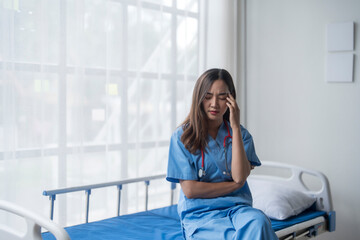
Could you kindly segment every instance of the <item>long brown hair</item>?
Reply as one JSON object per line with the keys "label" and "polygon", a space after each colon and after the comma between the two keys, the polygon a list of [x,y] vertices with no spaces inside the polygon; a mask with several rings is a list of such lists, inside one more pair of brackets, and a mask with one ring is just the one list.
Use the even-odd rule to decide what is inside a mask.
{"label": "long brown hair", "polygon": [[[236,99],[236,94],[234,85],[233,80],[229,72],[224,69],[220,69],[214,68],[206,71],[199,77],[195,85],[193,92],[191,108],[189,113],[182,125],[184,131],[181,137],[181,141],[182,141],[187,150],[193,154],[198,150],[205,149],[207,145],[208,131],[208,127],[207,116],[203,108],[202,103],[205,96],[208,91],[216,80],[223,80],[226,84],[232,96]],[[229,121],[229,117],[230,113],[228,108],[223,117],[225,120]]]}

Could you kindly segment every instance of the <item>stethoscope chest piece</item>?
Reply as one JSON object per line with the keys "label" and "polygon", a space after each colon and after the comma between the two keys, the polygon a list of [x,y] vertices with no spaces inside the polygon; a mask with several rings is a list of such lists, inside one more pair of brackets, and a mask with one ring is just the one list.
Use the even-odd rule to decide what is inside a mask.
{"label": "stethoscope chest piece", "polygon": [[205,172],[203,168],[200,168],[198,172],[198,173],[199,178],[203,178],[201,177],[205,176]]}

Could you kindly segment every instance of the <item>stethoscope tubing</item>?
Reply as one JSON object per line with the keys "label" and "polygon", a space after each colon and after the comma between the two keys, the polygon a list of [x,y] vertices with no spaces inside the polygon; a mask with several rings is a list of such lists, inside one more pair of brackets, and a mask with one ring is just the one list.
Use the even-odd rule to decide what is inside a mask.
{"label": "stethoscope tubing", "polygon": [[[226,154],[226,142],[227,138],[233,139],[232,138],[232,136],[231,136],[229,127],[225,119],[224,122],[224,123],[227,129],[228,135],[224,137],[223,146],[224,146],[225,156],[225,161],[227,161]],[[203,149],[201,149],[201,153],[202,161],[201,168],[199,170],[199,176],[200,178],[204,176],[205,176],[205,167],[204,160],[205,158]],[[225,162],[226,166],[226,171],[228,171],[227,166],[227,162]]]}

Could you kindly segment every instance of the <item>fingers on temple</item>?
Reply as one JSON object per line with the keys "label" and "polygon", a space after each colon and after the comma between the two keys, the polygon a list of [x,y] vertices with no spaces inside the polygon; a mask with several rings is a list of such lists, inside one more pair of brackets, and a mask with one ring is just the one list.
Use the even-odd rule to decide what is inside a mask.
{"label": "fingers on temple", "polygon": [[232,104],[229,100],[227,103],[226,101],[227,106],[231,109],[233,109],[234,108],[233,103]]}
{"label": "fingers on temple", "polygon": [[237,107],[237,104],[235,99],[233,98],[228,97],[227,101],[228,100],[227,104],[228,103],[233,107],[235,107],[233,108]]}

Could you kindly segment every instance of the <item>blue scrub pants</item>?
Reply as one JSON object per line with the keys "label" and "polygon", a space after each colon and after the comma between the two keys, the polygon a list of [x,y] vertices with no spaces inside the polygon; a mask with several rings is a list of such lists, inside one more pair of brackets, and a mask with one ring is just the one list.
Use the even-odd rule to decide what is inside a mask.
{"label": "blue scrub pants", "polygon": [[260,210],[245,205],[241,205],[221,210],[214,210],[197,214],[191,214],[190,218],[186,217],[182,222],[185,239],[207,240],[211,239],[242,240],[269,240],[278,239],[272,228],[271,223],[267,216]]}

